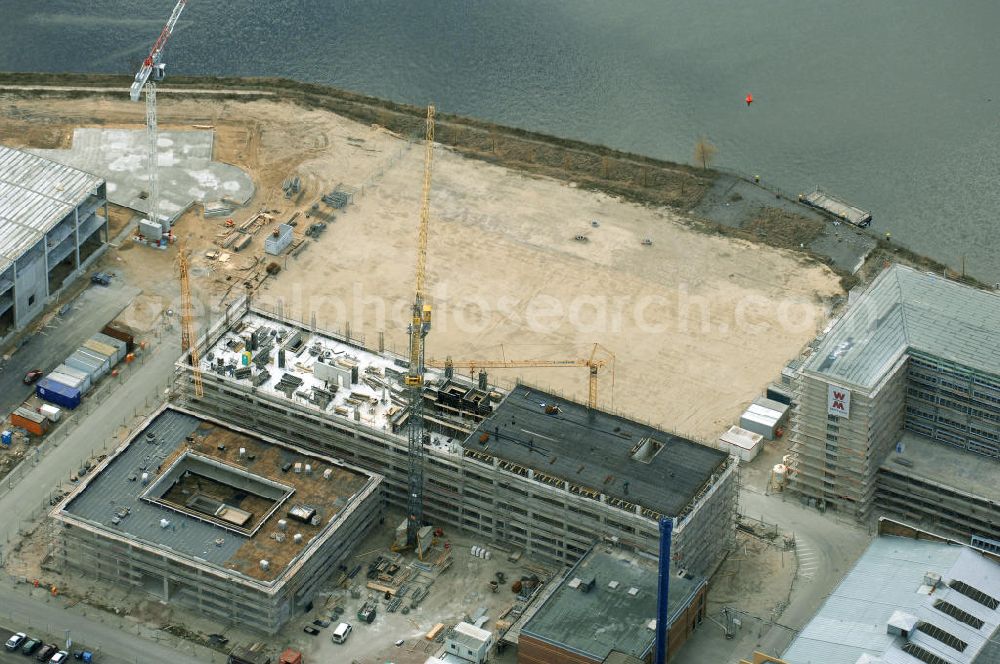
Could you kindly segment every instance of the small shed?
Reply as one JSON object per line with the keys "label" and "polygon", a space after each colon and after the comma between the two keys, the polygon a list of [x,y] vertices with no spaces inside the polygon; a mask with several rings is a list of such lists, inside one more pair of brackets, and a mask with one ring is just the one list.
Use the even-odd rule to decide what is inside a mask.
{"label": "small shed", "polygon": [[750,431],[737,426],[733,426],[719,437],[718,444],[719,449],[736,456],[743,462],[750,462],[756,457],[763,445],[764,438],[761,434]]}

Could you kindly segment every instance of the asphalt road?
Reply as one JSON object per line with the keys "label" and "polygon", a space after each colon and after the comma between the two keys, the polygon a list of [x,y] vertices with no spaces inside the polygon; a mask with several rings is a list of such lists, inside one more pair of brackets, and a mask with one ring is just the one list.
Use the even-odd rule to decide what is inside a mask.
{"label": "asphalt road", "polygon": [[[160,398],[172,374],[175,360],[179,355],[179,340],[176,334],[169,334],[152,346],[123,382],[99,403],[87,398],[74,415],[75,427],[59,444],[53,452],[31,461],[20,477],[0,498],[0,549],[5,555],[11,544],[17,540],[19,527],[50,509],[49,498],[53,490],[66,481],[80,467],[82,460],[114,444],[122,423],[148,412]],[[99,660],[123,664],[141,661],[151,664],[189,664],[224,661],[222,655],[155,630],[147,629],[131,621],[78,604],[70,607],[64,598],[51,596],[42,589],[34,589],[28,583],[0,583],[0,622],[18,627],[15,631],[53,635],[64,642],[64,630],[69,630],[73,640],[100,650]],[[9,661],[26,662],[28,658],[14,657]]]}
{"label": "asphalt road", "polygon": [[733,640],[726,640],[721,628],[706,620],[674,659],[672,664],[701,664],[705,662],[732,664],[758,650],[767,654],[780,655],[840,581],[872,540],[866,528],[831,514],[821,514],[782,494],[765,495],[751,486],[742,485],[740,497],[740,510],[747,516],[778,524],[781,530],[795,535],[798,572],[793,584],[789,603],[778,620],[781,624],[768,627],[752,619],[744,618],[742,627]]}
{"label": "asphalt road", "polygon": [[63,315],[53,316],[39,333],[27,337],[26,342],[0,368],[0,414],[6,415],[11,412],[30,396],[35,387],[22,384],[26,372],[36,368],[47,372],[59,365],[81,345],[117,316],[140,291],[136,288],[122,284],[120,280],[113,280],[109,287],[91,286],[80,293]]}

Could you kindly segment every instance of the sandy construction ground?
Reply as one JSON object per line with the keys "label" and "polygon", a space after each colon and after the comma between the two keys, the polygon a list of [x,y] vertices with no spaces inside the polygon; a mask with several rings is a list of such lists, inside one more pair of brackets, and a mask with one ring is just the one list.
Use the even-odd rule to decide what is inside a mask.
{"label": "sandy construction ground", "polygon": [[[842,293],[834,273],[793,253],[694,231],[672,211],[623,203],[607,195],[461,157],[440,146],[435,149],[428,265],[428,298],[435,308],[434,328],[428,339],[428,358],[483,359],[556,359],[588,357],[596,341],[615,354],[614,370],[601,373],[599,405],[708,442],[720,433],[824,324],[831,297]],[[265,282],[256,297],[307,318],[314,312],[321,326],[350,330],[374,347],[377,332],[384,329],[387,347],[404,348],[407,308],[413,296],[416,236],[424,147],[325,112],[272,101],[173,100],[165,94],[161,98],[161,124],[170,129],[210,123],[216,130],[215,159],[244,167],[255,179],[258,192],[248,208],[233,215],[238,224],[263,206],[274,211],[275,224],[308,207],[339,182],[363,188],[347,211],[338,214],[323,235],[295,256],[279,260],[285,269]],[[18,100],[5,94],[0,100],[0,141],[43,147],[64,146],[74,126],[135,126],[143,120],[141,105],[109,99]],[[200,258],[222,228],[220,219],[203,220],[198,209],[183,216],[176,229],[195,250],[195,282],[206,300],[216,300],[244,278],[255,255],[263,255],[263,233],[225,266]],[[150,296],[169,298],[172,253],[124,247],[108,256],[147,288]],[[494,376],[511,381],[517,376],[585,401],[587,394],[586,368],[494,370]],[[297,203],[283,199],[280,183],[294,173],[302,177],[306,192]],[[299,217],[298,234],[313,221]]]}

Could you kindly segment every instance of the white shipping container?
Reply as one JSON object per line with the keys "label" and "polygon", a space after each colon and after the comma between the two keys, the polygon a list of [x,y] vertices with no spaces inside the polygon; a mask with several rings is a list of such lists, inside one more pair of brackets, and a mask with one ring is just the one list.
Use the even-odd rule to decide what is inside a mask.
{"label": "white shipping container", "polygon": [[718,442],[719,449],[736,456],[742,461],[749,462],[757,456],[762,446],[763,435],[738,427],[734,426],[721,435]]}
{"label": "white shipping container", "polygon": [[768,440],[775,440],[775,430],[778,425],[778,419],[775,415],[769,416],[753,412],[749,409],[740,417],[740,427],[744,429],[761,435]]}
{"label": "white shipping container", "polygon": [[116,349],[117,355],[117,361],[122,361],[127,353],[127,345],[125,341],[115,338],[103,333],[98,333],[93,336],[92,339],[108,345]]}
{"label": "white shipping container", "polygon": [[53,371],[53,373],[61,373],[80,378],[84,380],[84,387],[81,387],[81,393],[89,391],[91,384],[91,378],[89,373],[80,370],[69,366],[64,363],[56,367]]}
{"label": "white shipping container", "polygon": [[114,346],[106,344],[92,338],[84,343],[84,347],[90,352],[106,357],[109,362],[109,366],[113,367],[119,362],[121,358],[118,353],[118,349]]}
{"label": "white shipping container", "polygon": [[77,350],[76,354],[80,355],[89,359],[95,360],[98,366],[98,371],[93,376],[93,380],[96,381],[110,370],[110,365],[109,358],[107,357],[91,351],[86,348],[82,347]]}
{"label": "white shipping container", "polygon": [[60,383],[65,386],[78,390],[82,393],[83,391],[82,387],[85,383],[85,380],[77,377],[62,373],[56,372],[50,372],[46,377],[51,380]]}
{"label": "white shipping container", "polygon": [[61,414],[61,409],[53,405],[47,404],[43,404],[40,409],[41,414],[45,415],[50,421],[55,422],[59,421]]}
{"label": "white shipping container", "polygon": [[79,351],[65,359],[65,364],[84,372],[91,376],[92,382],[96,382],[103,374],[101,371],[101,363],[94,358],[83,355]]}

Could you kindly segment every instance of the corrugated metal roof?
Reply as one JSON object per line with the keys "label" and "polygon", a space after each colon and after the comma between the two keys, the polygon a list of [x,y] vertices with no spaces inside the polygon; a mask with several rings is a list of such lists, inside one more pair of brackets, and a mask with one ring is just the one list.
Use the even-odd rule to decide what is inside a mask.
{"label": "corrugated metal roof", "polygon": [[825,337],[817,350],[803,367],[805,371],[819,373],[825,378],[864,388],[874,387],[889,367],[910,348],[991,374],[1000,374],[1000,336],[995,333],[1000,327],[1000,296],[937,276],[900,265],[895,265],[882,273]]}
{"label": "corrugated metal roof", "polygon": [[[949,544],[892,537],[881,537],[873,542],[817,613],[801,632],[782,657],[791,664],[854,664],[865,654],[882,657],[883,661],[912,664],[915,660],[901,649],[908,640],[887,633],[887,623],[894,612],[899,611],[915,616],[919,623],[930,623],[967,644],[961,652],[919,629],[912,632],[908,641],[954,664],[986,664],[993,661],[989,641],[997,634],[1000,613],[974,601],[945,584],[953,580],[961,580],[993,596],[1000,596],[1000,566],[970,548]],[[948,602],[985,622],[979,629],[953,618],[933,605],[938,599]],[[943,584],[931,594],[920,592],[927,571],[941,574]]]}
{"label": "corrugated metal roof", "polygon": [[0,145],[0,270],[4,269],[29,249],[101,184],[105,181],[89,173],[16,149]]}

